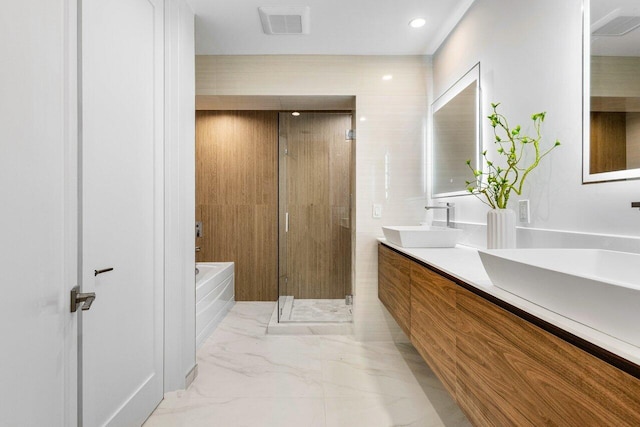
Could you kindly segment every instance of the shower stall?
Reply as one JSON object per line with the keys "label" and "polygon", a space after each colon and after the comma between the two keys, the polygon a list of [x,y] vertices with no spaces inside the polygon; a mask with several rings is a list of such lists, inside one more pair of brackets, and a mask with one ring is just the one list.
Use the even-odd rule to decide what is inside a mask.
{"label": "shower stall", "polygon": [[355,141],[351,138],[352,114],[343,112],[281,112],[279,116],[279,210],[278,322],[352,322],[352,256],[351,203],[353,183],[352,145]]}

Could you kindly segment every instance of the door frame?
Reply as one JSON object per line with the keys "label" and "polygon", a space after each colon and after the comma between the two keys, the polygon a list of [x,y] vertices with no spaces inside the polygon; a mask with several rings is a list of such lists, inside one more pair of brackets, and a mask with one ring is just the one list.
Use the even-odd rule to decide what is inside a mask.
{"label": "door frame", "polygon": [[64,401],[64,421],[66,426],[76,426],[80,417],[80,409],[78,404],[79,382],[79,318],[77,313],[71,313],[69,291],[81,282],[81,272],[79,258],[81,251],[79,227],[80,227],[80,145],[80,100],[81,90],[79,77],[81,72],[79,57],[80,42],[79,35],[79,26],[80,0],[65,0],[65,20],[63,41],[65,56],[63,77],[65,81],[64,106],[63,116],[65,131],[65,155],[64,160],[65,180],[64,205],[65,209],[64,252],[65,265],[63,297],[66,302],[63,308],[66,316],[64,336],[65,356],[62,361],[65,374]]}

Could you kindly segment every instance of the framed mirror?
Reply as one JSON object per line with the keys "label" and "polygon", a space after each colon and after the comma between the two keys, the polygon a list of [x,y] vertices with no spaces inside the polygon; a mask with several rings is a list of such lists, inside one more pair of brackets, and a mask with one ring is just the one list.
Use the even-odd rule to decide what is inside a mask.
{"label": "framed mirror", "polygon": [[466,163],[469,159],[474,169],[480,169],[481,144],[480,117],[480,64],[478,63],[454,84],[432,104],[432,132],[431,172],[432,198],[455,196],[468,194],[466,181],[474,177]]}
{"label": "framed mirror", "polygon": [[640,2],[636,0],[584,0],[584,114],[583,179],[584,183],[640,178]]}

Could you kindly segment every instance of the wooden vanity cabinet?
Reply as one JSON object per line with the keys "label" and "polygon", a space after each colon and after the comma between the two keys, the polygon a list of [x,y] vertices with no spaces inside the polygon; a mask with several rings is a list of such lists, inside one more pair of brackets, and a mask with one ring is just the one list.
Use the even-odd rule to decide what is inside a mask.
{"label": "wooden vanity cabinet", "polygon": [[431,367],[450,393],[455,397],[456,391],[456,291],[457,285],[443,277],[413,262],[411,268],[411,341],[414,346]]}
{"label": "wooden vanity cabinet", "polygon": [[[418,263],[380,244],[379,276],[381,280],[380,297],[396,319],[409,320],[410,337],[413,344],[475,426],[532,426],[547,425],[570,426],[640,426],[640,369],[635,364],[626,372],[607,362],[601,355],[604,350],[595,350],[593,344],[575,346],[575,337],[567,341],[568,334],[546,326],[505,303],[496,301],[466,284],[459,284]],[[407,313],[406,302],[407,294],[411,302]]]}
{"label": "wooden vanity cabinet", "polygon": [[378,297],[394,318],[406,335],[410,336],[411,289],[410,280],[410,274],[412,261],[392,250],[382,245],[379,245],[378,256]]}
{"label": "wooden vanity cabinet", "polygon": [[459,286],[456,295],[456,353],[457,399],[459,405],[474,424],[498,426],[506,425],[611,426],[640,426],[640,380],[620,370],[558,337]]}

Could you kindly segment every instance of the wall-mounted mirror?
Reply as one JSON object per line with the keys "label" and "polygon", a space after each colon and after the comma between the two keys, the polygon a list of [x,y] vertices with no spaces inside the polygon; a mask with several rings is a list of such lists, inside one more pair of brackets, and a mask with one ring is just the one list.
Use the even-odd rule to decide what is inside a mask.
{"label": "wall-mounted mirror", "polygon": [[432,198],[468,194],[466,182],[472,175],[466,163],[469,159],[474,169],[480,169],[480,68],[479,62],[432,104],[432,117],[433,129],[431,165],[432,177]]}
{"label": "wall-mounted mirror", "polygon": [[583,182],[593,182],[640,178],[640,2],[636,0],[585,0],[585,45],[584,64],[585,96]]}

